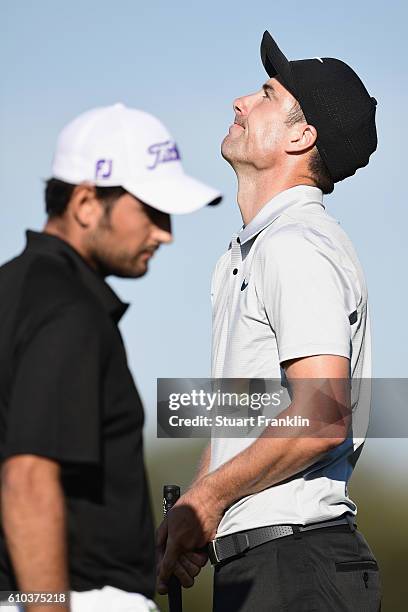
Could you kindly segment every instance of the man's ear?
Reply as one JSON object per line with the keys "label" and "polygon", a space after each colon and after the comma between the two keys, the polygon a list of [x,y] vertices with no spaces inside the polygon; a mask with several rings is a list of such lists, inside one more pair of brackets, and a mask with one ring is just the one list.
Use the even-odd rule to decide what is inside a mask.
{"label": "man's ear", "polygon": [[312,149],[315,145],[317,138],[317,130],[313,125],[299,122],[291,127],[286,148],[286,153],[301,153]]}
{"label": "man's ear", "polygon": [[71,197],[68,208],[70,214],[75,222],[83,229],[92,229],[97,226],[103,213],[101,204],[97,198],[94,186],[90,184],[84,183],[76,186]]}

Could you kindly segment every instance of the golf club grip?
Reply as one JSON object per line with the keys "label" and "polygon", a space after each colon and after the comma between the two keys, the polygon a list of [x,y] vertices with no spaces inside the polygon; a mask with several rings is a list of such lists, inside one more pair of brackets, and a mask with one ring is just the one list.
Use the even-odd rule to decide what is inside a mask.
{"label": "golf club grip", "polygon": [[[182,612],[182,596],[181,585],[177,577],[171,576],[168,583],[168,592],[169,612]],[[180,487],[176,485],[165,485],[163,488],[163,513],[165,517],[180,497]]]}

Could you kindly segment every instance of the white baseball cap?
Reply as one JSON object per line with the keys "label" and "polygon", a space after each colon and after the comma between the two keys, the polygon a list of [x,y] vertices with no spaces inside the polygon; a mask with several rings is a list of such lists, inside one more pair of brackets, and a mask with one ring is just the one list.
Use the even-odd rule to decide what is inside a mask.
{"label": "white baseball cap", "polygon": [[58,138],[52,168],[52,176],[65,182],[73,184],[89,182],[97,186],[120,186],[133,195],[147,204],[157,209],[170,214],[189,213],[199,209],[208,204],[218,204],[222,197],[218,191],[185,174],[181,164],[179,150],[171,135],[159,120],[146,112],[126,107],[120,103],[110,106],[93,109],[82,114],[65,126]]}

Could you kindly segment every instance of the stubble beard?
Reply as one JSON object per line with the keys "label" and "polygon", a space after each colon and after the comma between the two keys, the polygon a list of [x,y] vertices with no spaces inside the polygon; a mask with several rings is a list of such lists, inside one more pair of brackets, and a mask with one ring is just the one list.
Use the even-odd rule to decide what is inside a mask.
{"label": "stubble beard", "polygon": [[113,250],[107,240],[108,234],[111,230],[111,226],[104,221],[96,230],[90,241],[89,248],[91,256],[100,275],[104,277],[110,276],[114,276],[122,278],[138,278],[145,275],[148,270],[148,261],[141,261],[142,252],[132,254],[119,247]]}
{"label": "stubble beard", "polygon": [[221,147],[221,155],[232,167],[235,171],[235,166],[239,163],[240,159],[239,153],[238,151],[239,147],[230,136],[231,135],[226,135],[222,142]]}
{"label": "stubble beard", "polygon": [[122,252],[114,253],[104,252],[99,252],[97,256],[98,266],[104,277],[109,276],[115,276],[121,278],[138,278],[144,276],[148,270],[148,263],[140,261],[140,254],[132,257],[128,253]]}
{"label": "stubble beard", "polygon": [[222,142],[221,149],[222,156],[230,165],[234,171],[239,181],[239,176],[248,172],[248,171],[253,165],[246,149],[246,147],[239,138],[232,139],[228,134]]}

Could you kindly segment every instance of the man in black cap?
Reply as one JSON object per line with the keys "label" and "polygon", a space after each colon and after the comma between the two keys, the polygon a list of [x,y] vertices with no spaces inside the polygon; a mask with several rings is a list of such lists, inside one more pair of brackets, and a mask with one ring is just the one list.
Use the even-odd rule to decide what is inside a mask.
{"label": "man in black cap", "polygon": [[[212,283],[213,321],[213,353],[212,374],[215,379],[285,379],[294,391],[284,415],[307,415],[320,432],[302,426],[280,436],[269,425],[255,438],[215,437],[203,459],[199,475],[191,488],[177,503],[159,530],[160,567],[159,590],[164,593],[169,575],[174,572],[186,587],[191,585],[201,563],[198,556],[194,564],[182,554],[210,543],[207,551],[215,568],[214,603],[215,612],[247,612],[378,611],[380,607],[379,570],[374,556],[355,523],[356,506],[348,495],[347,484],[360,453],[366,432],[365,405],[359,382],[371,377],[371,347],[366,283],[356,253],[342,228],[325,210],[322,196],[333,191],[335,183],[350,176],[367,164],[377,145],[374,101],[355,72],[340,60],[328,58],[288,61],[267,31],[261,45],[261,59],[270,78],[259,91],[234,101],[235,120],[222,144],[222,155],[232,166],[238,178],[238,201],[244,225],[232,238],[229,249],[218,261]],[[318,383],[325,381],[324,393]]]}

